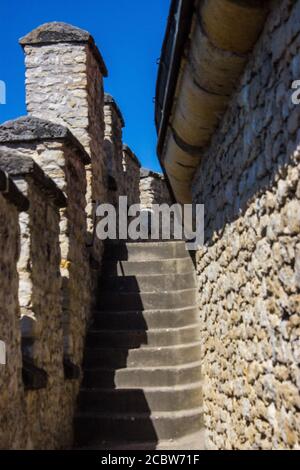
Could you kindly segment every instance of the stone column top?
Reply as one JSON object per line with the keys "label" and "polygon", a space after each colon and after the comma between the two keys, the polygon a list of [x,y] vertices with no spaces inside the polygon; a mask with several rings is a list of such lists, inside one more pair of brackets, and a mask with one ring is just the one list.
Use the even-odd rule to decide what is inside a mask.
{"label": "stone column top", "polygon": [[29,201],[21,192],[16,186],[12,180],[7,173],[0,169],[0,193],[5,197],[7,201],[14,205],[18,210],[20,212],[27,211],[29,207]]}
{"label": "stone column top", "polygon": [[159,179],[161,180],[165,180],[164,175],[160,173],[156,172],[153,171],[148,169],[142,168],[140,171],[140,178],[142,179],[150,177]]}
{"label": "stone column top", "polygon": [[57,186],[53,180],[45,174],[41,167],[32,159],[30,157],[26,157],[14,151],[5,150],[0,150],[0,169],[12,177],[30,177],[45,195],[54,201],[57,207],[62,208],[67,207],[67,200],[64,194]]}
{"label": "stone column top", "polygon": [[19,40],[20,45],[24,48],[26,45],[39,46],[62,43],[85,44],[89,45],[99,65],[101,72],[104,77],[108,77],[108,71],[102,56],[98,48],[95,43],[94,39],[89,32],[69,24],[61,22],[49,22],[38,27]]}
{"label": "stone column top", "polygon": [[91,163],[90,157],[87,153],[82,145],[72,133],[69,129],[61,125],[52,123],[52,122],[31,116],[25,116],[17,119],[5,122],[0,127],[0,144],[23,143],[49,141],[60,141],[72,146],[77,150],[77,154],[85,165]]}
{"label": "stone column top", "polygon": [[112,107],[116,113],[120,120],[123,128],[125,127],[125,122],[123,116],[119,107],[115,100],[110,94],[106,93],[104,95],[104,104]]}
{"label": "stone column top", "polygon": [[138,165],[141,169],[141,164],[138,158],[137,157],[127,144],[124,144],[123,147],[123,151]]}

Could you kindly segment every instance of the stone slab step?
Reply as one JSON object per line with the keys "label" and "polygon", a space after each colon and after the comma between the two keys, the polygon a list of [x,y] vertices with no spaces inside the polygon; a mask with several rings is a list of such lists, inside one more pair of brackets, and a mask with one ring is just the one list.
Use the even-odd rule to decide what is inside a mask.
{"label": "stone slab step", "polygon": [[199,451],[206,450],[205,443],[205,433],[204,429],[195,433],[186,435],[186,436],[177,439],[163,440],[159,442],[128,442],[124,441],[114,442],[108,442],[104,441],[100,444],[91,445],[87,447],[82,448],[81,450],[122,450],[130,451],[147,450],[195,450]]}
{"label": "stone slab step", "polygon": [[136,329],[149,330],[159,328],[168,328],[171,326],[174,328],[179,328],[197,323],[199,315],[198,309],[194,306],[189,306],[185,308],[163,309],[157,309],[141,311],[136,310],[108,312],[109,311],[94,312],[93,317],[93,322],[94,328],[117,329],[129,329],[127,330]]}
{"label": "stone slab step", "polygon": [[186,244],[180,240],[179,242],[173,241],[169,242],[166,241],[162,242],[140,242],[136,243],[132,242],[126,243],[108,244],[106,247],[104,257],[107,259],[135,261],[152,261],[164,259],[179,258],[184,258],[189,257],[189,253],[186,249]]}
{"label": "stone slab step", "polygon": [[185,327],[177,328],[170,328],[151,330],[150,331],[144,330],[91,330],[88,334],[86,342],[88,347],[110,347],[117,346],[115,347],[136,348],[142,345],[159,346],[165,346],[176,345],[195,342],[200,340],[200,328],[199,323]]}
{"label": "stone slab step", "polygon": [[134,413],[138,412],[175,411],[199,407],[203,405],[202,396],[202,382],[172,387],[164,387],[137,389],[82,389],[79,398],[79,407],[81,412],[96,411],[94,412]]}
{"label": "stone slab step", "polygon": [[173,259],[154,261],[139,261],[135,262],[131,261],[114,261],[104,260],[103,269],[105,276],[126,276],[147,275],[170,274],[180,274],[194,272],[194,266],[191,258],[175,258]]}
{"label": "stone slab step", "polygon": [[141,292],[146,293],[168,291],[182,290],[196,287],[195,272],[188,272],[190,273],[174,274],[142,275],[130,276],[123,276],[125,277],[117,276],[107,277],[103,276],[99,281],[99,291],[101,292],[105,291],[124,292]]}
{"label": "stone slab step", "polygon": [[201,347],[199,342],[184,345],[167,347],[142,347],[138,349],[116,348],[86,348],[84,366],[85,368],[94,367],[113,367],[117,368],[128,367],[136,367],[176,365],[199,361],[200,359]]}
{"label": "stone slab step", "polygon": [[114,369],[103,368],[87,369],[84,372],[83,387],[88,388],[106,387],[107,388],[134,388],[166,386],[174,386],[182,384],[187,384],[195,382],[199,382],[202,380],[201,365],[201,361],[190,363],[177,366],[153,367]]}
{"label": "stone slab step", "polygon": [[99,300],[99,310],[105,311],[140,310],[148,310],[160,308],[162,309],[183,308],[192,305],[196,305],[196,288],[191,289],[187,289],[179,291],[160,292],[150,293],[123,293],[109,292],[107,291],[102,293]]}
{"label": "stone slab step", "polygon": [[131,413],[120,413],[116,414],[110,413],[80,413],[76,415],[74,424],[75,440],[75,445],[80,446],[85,446],[91,444],[101,444],[104,440],[117,442],[124,441],[124,435],[128,442],[157,442],[164,440],[176,439],[199,431],[203,426],[203,416],[202,407],[189,410],[185,410],[178,412],[157,412],[150,414],[151,412],[130,414]]}

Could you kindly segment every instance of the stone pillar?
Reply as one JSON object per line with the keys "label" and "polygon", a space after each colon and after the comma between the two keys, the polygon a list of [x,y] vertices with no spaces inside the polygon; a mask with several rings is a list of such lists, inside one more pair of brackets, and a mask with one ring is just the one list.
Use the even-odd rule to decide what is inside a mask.
{"label": "stone pillar", "polygon": [[102,243],[95,238],[95,207],[98,203],[107,201],[107,175],[105,157],[103,148],[104,128],[103,107],[104,103],[103,78],[107,76],[107,70],[101,55],[92,37],[88,32],[64,23],[53,22],[45,24],[37,28],[20,40],[25,53],[26,75],[26,95],[27,109],[30,114],[68,127],[81,143],[91,158],[91,163],[86,167],[87,175],[87,190],[88,238],[87,243],[91,248],[92,256],[96,262],[101,263]]}
{"label": "stone pillar", "polygon": [[24,417],[22,397],[22,381],[21,368],[22,362],[21,353],[19,319],[17,262],[19,257],[20,237],[18,220],[20,211],[28,210],[29,202],[21,193],[3,171],[0,170],[0,289],[0,340],[5,346],[5,361],[0,361],[0,449],[20,449],[26,447],[26,441],[24,435]]}
{"label": "stone pillar", "polygon": [[107,161],[109,180],[110,185],[109,188],[109,201],[114,204],[118,202],[118,197],[121,195],[125,195],[124,182],[124,176],[122,150],[122,129],[126,126],[120,110],[116,102],[112,96],[105,93],[104,106],[105,134],[104,145]]}
{"label": "stone pillar", "polygon": [[60,209],[66,207],[66,199],[63,193],[32,159],[11,150],[0,155],[0,168],[9,174],[19,189],[29,199],[30,205],[28,212],[20,214],[21,248],[18,264],[19,282],[19,299],[21,318],[22,350],[23,362],[23,380],[26,392],[25,397],[27,420],[26,431],[34,448],[45,448],[45,438],[43,431],[47,436],[46,448],[55,448],[61,439],[61,424],[65,416],[61,411],[59,398],[64,388],[62,306],[60,264],[61,260],[59,238]]}
{"label": "stone pillar", "polygon": [[[62,288],[63,298],[64,340],[65,355],[71,358],[75,364],[80,365],[82,361],[83,350],[87,320],[90,314],[90,290],[89,259],[85,243],[86,233],[86,202],[85,198],[86,182],[85,165],[90,164],[90,158],[82,146],[67,128],[39,119],[31,117],[23,117],[0,126],[0,148],[8,150],[17,150],[22,156],[33,158],[40,166],[48,176],[52,178],[59,188],[67,196],[68,206],[60,210],[60,235]],[[39,232],[44,233],[41,226]]]}
{"label": "stone pillar", "polygon": [[123,158],[124,180],[124,194],[128,196],[128,205],[139,204],[140,202],[139,181],[140,183],[140,171],[141,165],[137,157],[127,145],[123,145]]}

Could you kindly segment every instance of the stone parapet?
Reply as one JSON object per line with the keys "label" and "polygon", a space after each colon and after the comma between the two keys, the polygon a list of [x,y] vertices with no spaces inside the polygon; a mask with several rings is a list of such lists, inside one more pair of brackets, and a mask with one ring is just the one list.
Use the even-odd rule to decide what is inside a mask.
{"label": "stone parapet", "polygon": [[164,177],[161,173],[154,172],[150,170],[146,169],[141,169],[140,174],[140,200],[142,208],[150,208],[154,203],[159,205],[164,203],[171,204],[171,197],[167,185],[166,181]]}
{"label": "stone parapet", "polygon": [[128,145],[124,144],[123,147],[123,161],[124,177],[125,181],[124,186],[124,193],[128,198],[128,205],[136,204],[140,204],[140,189],[139,191],[140,172],[141,164],[139,160],[132,150],[130,149]]}
{"label": "stone parapet", "polygon": [[62,124],[71,130],[84,147],[91,158],[91,162],[86,169],[86,178],[87,182],[86,199],[88,245],[91,255],[96,263],[101,264],[103,245],[95,236],[96,220],[96,206],[101,202],[107,202],[107,184],[108,180],[106,158],[103,146],[104,134],[104,121],[103,108],[104,102],[103,79],[108,73],[100,53],[92,37],[88,32],[67,24],[54,22],[42,25],[20,40],[25,52],[26,78],[26,95],[27,109],[30,115],[49,120],[54,123]]}
{"label": "stone parapet", "polygon": [[[124,195],[124,174],[122,156],[122,130],[125,124],[122,114],[116,102],[112,96],[108,94],[105,94],[104,101],[104,111],[105,129],[104,146],[106,154],[109,179],[110,182],[109,187],[109,203],[117,204],[119,195]],[[115,184],[111,183],[114,179]]]}
{"label": "stone parapet", "polygon": [[63,43],[78,44],[84,43],[88,44],[96,59],[99,65],[101,73],[105,77],[107,77],[108,73],[105,63],[101,54],[97,47],[93,38],[88,31],[83,30],[79,28],[66,23],[58,22],[53,22],[49,23],[46,23],[40,26],[19,40],[20,45],[23,47],[31,45],[32,46],[38,46]]}
{"label": "stone parapet", "polygon": [[20,449],[26,447],[24,432],[24,425],[25,413],[23,399],[23,390],[21,368],[22,361],[21,352],[21,338],[19,325],[18,282],[17,264],[20,246],[19,209],[24,209],[28,202],[11,181],[7,187],[7,175],[0,169],[0,246],[1,252],[0,263],[0,339],[5,345],[6,352],[5,363],[0,365],[0,449]]}
{"label": "stone parapet", "polygon": [[[39,447],[43,443],[43,438],[36,426],[37,421],[41,427],[47,427],[52,441],[46,445],[55,445],[61,438],[61,421],[56,419],[60,411],[57,399],[64,387],[63,362],[63,340],[61,295],[62,281],[59,271],[61,260],[59,239],[60,215],[60,209],[65,208],[67,203],[65,196],[56,185],[31,158],[26,157],[21,153],[10,150],[0,153],[0,168],[10,174],[18,188],[29,199],[30,204],[28,212],[20,214],[19,220],[20,228],[20,255],[17,266],[19,277],[19,304],[20,308],[23,367],[23,379],[26,392],[24,396],[26,408],[27,426],[27,432],[35,446]],[[46,410],[41,417],[40,408]],[[62,420],[67,417],[60,415]]]}
{"label": "stone parapet", "polygon": [[[7,173],[1,170],[0,171],[0,190],[1,194],[6,200],[17,208],[20,212],[28,210],[29,206],[29,202],[27,198],[19,191],[17,187]],[[1,152],[0,155],[1,158]]]}

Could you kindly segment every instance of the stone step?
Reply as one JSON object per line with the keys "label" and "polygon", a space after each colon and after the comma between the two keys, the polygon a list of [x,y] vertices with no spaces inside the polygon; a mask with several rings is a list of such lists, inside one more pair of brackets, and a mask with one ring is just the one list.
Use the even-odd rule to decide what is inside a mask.
{"label": "stone step", "polygon": [[166,386],[174,386],[198,382],[202,380],[201,365],[200,361],[178,366],[167,366],[163,367],[153,366],[153,367],[113,369],[104,368],[86,369],[84,372],[83,387],[88,388],[95,388],[99,387],[106,388],[134,388]]}
{"label": "stone step", "polygon": [[96,367],[113,367],[117,368],[128,367],[138,367],[163,366],[185,364],[200,360],[201,347],[199,342],[192,343],[178,346],[164,347],[142,347],[138,349],[116,348],[86,348],[85,359],[84,364],[85,368]]}
{"label": "stone step", "polygon": [[143,413],[161,411],[178,411],[202,406],[202,384],[201,383],[195,383],[173,387],[164,387],[137,389],[82,389],[79,398],[79,405],[81,412],[88,412],[90,411],[111,413]]}
{"label": "stone step", "polygon": [[196,305],[196,288],[191,289],[187,289],[179,291],[160,292],[148,293],[119,293],[108,291],[103,292],[99,301],[99,310],[103,311],[142,310],[150,310],[159,308],[163,309],[182,308],[192,305]]}
{"label": "stone step", "polygon": [[141,451],[150,450],[157,450],[161,451],[166,450],[195,450],[199,451],[206,450],[205,443],[205,433],[204,429],[202,429],[195,433],[184,436],[176,439],[162,440],[158,442],[134,442],[136,441],[126,442],[124,439],[117,442],[112,441],[110,442],[103,442],[100,444],[90,445],[82,448],[79,450],[113,450],[134,451],[143,450]]}
{"label": "stone step", "polygon": [[195,342],[200,340],[200,330],[199,323],[185,327],[179,328],[162,329],[150,330],[151,331],[143,330],[91,330],[88,334],[86,343],[88,347],[114,347],[137,348],[142,345],[157,346],[165,346],[176,345]]}
{"label": "stone step", "polygon": [[159,309],[140,311],[136,310],[130,311],[123,311],[107,312],[109,311],[94,312],[93,319],[94,328],[118,330],[120,329],[125,330],[137,329],[148,330],[159,328],[167,328],[171,326],[174,328],[178,328],[183,327],[197,323],[199,315],[198,308],[194,306],[190,306],[185,308],[163,309]]}
{"label": "stone step", "polygon": [[125,277],[117,276],[107,277],[103,276],[99,281],[99,291],[101,292],[105,291],[122,292],[141,292],[146,293],[167,291],[182,290],[196,287],[195,275],[193,271],[189,273],[177,274],[142,275],[132,276],[123,276]]}
{"label": "stone step", "polygon": [[147,275],[170,274],[180,274],[189,273],[194,271],[194,266],[191,258],[187,257],[187,258],[172,259],[155,261],[139,261],[135,262],[131,261],[112,261],[104,260],[103,269],[105,276],[130,276]]}
{"label": "stone step", "polygon": [[103,441],[109,441],[114,442],[123,441],[125,435],[127,442],[158,442],[162,440],[176,439],[199,431],[203,426],[203,415],[202,408],[189,409],[176,412],[156,412],[150,415],[150,412],[140,413],[97,413],[93,412],[87,413],[78,413],[75,418],[74,426],[75,438],[75,443],[79,446],[95,445],[103,443]]}
{"label": "stone step", "polygon": [[189,253],[186,249],[186,244],[181,241],[167,241],[161,242],[140,242],[136,243],[132,242],[124,243],[115,243],[107,244],[104,255],[105,259],[131,261],[152,261],[164,259],[181,258],[185,258],[189,257]]}

